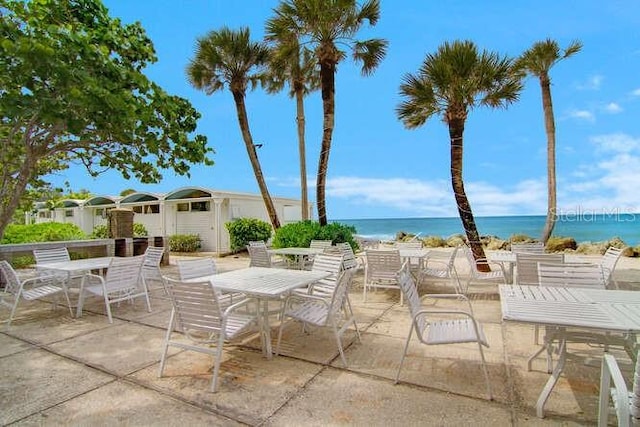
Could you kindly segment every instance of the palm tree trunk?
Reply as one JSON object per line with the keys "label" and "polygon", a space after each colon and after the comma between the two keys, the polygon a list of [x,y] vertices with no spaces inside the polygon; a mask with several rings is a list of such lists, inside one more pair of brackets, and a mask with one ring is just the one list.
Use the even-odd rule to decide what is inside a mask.
{"label": "palm tree trunk", "polygon": [[308,194],[306,162],[305,124],[304,101],[303,87],[299,87],[296,85],[295,89],[297,109],[297,115],[296,120],[297,124],[300,170],[301,198],[301,220],[309,220]]}
{"label": "palm tree trunk", "polygon": [[323,134],[318,166],[316,191],[317,197],[318,221],[321,226],[327,225],[326,203],[325,194],[326,178],[334,124],[335,98],[335,63],[328,61],[320,61],[321,90],[323,105]]}
{"label": "palm tree trunk", "polygon": [[553,108],[550,89],[550,80],[548,76],[542,76],[540,79],[545,124],[545,128],[547,139],[547,168],[548,190],[548,202],[547,215],[541,239],[545,246],[552,233],[557,216],[556,182],[555,139],[555,128]]}
{"label": "palm tree trunk", "polygon": [[[470,204],[465,192],[462,174],[463,162],[463,142],[464,120],[460,119],[451,119],[449,122],[449,131],[451,143],[451,180],[460,218],[464,229],[472,252],[476,260],[485,258],[485,254],[481,243]],[[490,271],[487,264],[480,263],[477,268],[481,271]]]}
{"label": "palm tree trunk", "polygon": [[252,138],[249,127],[244,100],[244,93],[237,91],[232,91],[236,105],[238,120],[249,158],[262,196],[264,201],[267,212],[274,230],[280,229],[280,224],[275,207],[268,190]]}

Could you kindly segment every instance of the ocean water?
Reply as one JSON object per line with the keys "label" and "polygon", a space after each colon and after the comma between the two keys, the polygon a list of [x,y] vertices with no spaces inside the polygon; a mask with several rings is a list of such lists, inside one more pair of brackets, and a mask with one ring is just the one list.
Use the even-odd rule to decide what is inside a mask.
{"label": "ocean water", "polygon": [[[640,214],[635,213],[581,214],[559,216],[554,228],[553,236],[573,237],[578,243],[606,241],[614,237],[620,237],[627,245],[634,246],[640,245]],[[440,236],[445,238],[454,234],[464,234],[460,219],[456,217],[448,218],[402,218],[380,219],[343,219],[334,221],[354,226],[359,236],[384,240],[394,240],[397,232],[404,232],[418,235],[423,237],[430,236]],[[540,238],[545,222],[545,216],[491,216],[475,218],[480,235],[491,235],[506,239],[515,234],[523,234],[535,238]]]}

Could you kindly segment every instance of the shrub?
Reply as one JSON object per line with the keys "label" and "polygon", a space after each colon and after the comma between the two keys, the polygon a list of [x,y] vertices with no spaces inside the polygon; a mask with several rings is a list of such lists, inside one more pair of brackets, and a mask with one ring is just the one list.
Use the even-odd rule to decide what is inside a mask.
{"label": "shrub", "polygon": [[27,268],[35,264],[35,258],[31,255],[25,255],[21,256],[16,256],[11,259],[10,262],[14,269],[18,269]]}
{"label": "shrub", "polygon": [[67,223],[48,222],[48,223],[33,224],[27,225],[11,224],[6,227],[4,237],[0,243],[5,244],[12,244],[53,241],[78,240],[87,239],[86,234],[77,226],[73,224]]}
{"label": "shrub", "polygon": [[[103,239],[109,237],[108,225],[99,225],[94,228],[92,233],[89,238],[96,239]],[[145,237],[149,235],[144,225],[140,223],[133,223],[133,233],[134,237]]]}
{"label": "shrub", "polygon": [[179,235],[173,235],[169,236],[169,243],[170,251],[177,252],[195,252],[201,248],[201,240],[198,234],[181,234]]}
{"label": "shrub", "polygon": [[270,224],[259,219],[253,218],[239,218],[224,224],[230,235],[230,245],[232,251],[236,251],[243,250],[250,241],[268,241],[272,235],[272,228]]}
{"label": "shrub", "polygon": [[447,243],[445,239],[439,236],[428,236],[423,239],[422,240],[424,246],[427,247],[446,247]]}
{"label": "shrub", "polygon": [[337,223],[330,223],[325,226],[321,226],[318,222],[310,220],[306,220],[288,224],[276,230],[273,240],[273,246],[277,248],[284,247],[308,247],[312,240],[331,240],[333,244],[345,242],[350,244],[354,251],[358,251],[358,245],[353,236],[356,232],[355,227],[348,225]]}

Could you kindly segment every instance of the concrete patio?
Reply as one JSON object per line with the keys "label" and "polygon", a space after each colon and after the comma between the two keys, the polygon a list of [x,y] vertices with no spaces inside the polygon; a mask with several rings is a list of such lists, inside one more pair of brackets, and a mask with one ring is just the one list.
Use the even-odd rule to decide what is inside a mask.
{"label": "concrete patio", "polygon": [[[358,343],[352,330],[347,332],[345,342],[348,367],[343,367],[332,334],[320,329],[307,334],[292,325],[285,330],[281,354],[271,360],[263,359],[257,334],[225,348],[218,393],[209,393],[213,360],[209,355],[173,349],[162,379],[157,376],[162,343],[171,306],[158,285],[152,286],[152,313],[147,312],[142,300],[114,308],[114,324],[107,323],[103,303],[97,299],[88,300],[83,317],[73,319],[65,308],[52,311],[46,302],[21,304],[12,326],[0,325],[0,425],[296,425],[595,425],[602,349],[577,344],[570,347],[572,357],[546,406],[546,418],[535,417],[535,400],[548,378],[545,358],[537,359],[531,372],[526,369],[527,357],[538,348],[534,343],[532,326],[502,322],[496,286],[474,286],[470,294],[475,315],[483,325],[491,347],[485,351],[495,400],[488,401],[476,345],[422,346],[414,339],[402,371],[400,384],[393,383],[410,323],[407,306],[399,306],[399,291],[371,292],[366,303],[362,302],[362,269],[355,278],[350,296],[363,338]],[[216,258],[220,271],[248,266],[246,256]],[[440,282],[421,287],[423,291],[444,292],[447,288]],[[632,368],[629,359],[617,352],[628,375]],[[167,275],[176,276],[175,266],[163,267]],[[4,308],[0,315],[3,320],[7,314]]]}

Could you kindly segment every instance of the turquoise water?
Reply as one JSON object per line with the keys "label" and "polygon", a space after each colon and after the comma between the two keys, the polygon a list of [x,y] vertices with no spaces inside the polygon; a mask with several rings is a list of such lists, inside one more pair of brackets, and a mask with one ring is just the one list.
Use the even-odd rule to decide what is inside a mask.
{"label": "turquoise water", "polygon": [[[636,246],[640,244],[640,214],[626,213],[616,213],[614,214],[591,214],[567,215],[559,217],[554,229],[553,236],[571,236],[578,242],[596,242],[605,241],[615,237],[620,237],[627,245]],[[355,226],[358,235],[368,238],[385,239],[394,239],[398,232],[417,234],[424,237],[431,235],[445,237],[455,234],[463,234],[463,229],[459,218],[404,218],[382,219],[343,219],[334,221]],[[476,223],[480,234],[497,236],[507,240],[512,234],[524,234],[538,239],[543,231],[545,216],[493,216],[491,217],[476,217]]]}

